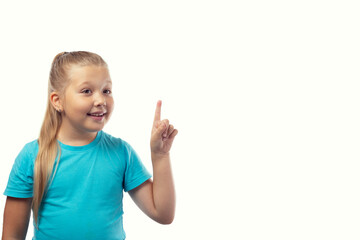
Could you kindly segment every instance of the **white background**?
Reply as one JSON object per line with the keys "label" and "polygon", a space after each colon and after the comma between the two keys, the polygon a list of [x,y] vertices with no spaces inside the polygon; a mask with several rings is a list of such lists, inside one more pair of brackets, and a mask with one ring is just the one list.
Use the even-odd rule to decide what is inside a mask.
{"label": "white background", "polygon": [[[360,239],[360,214],[359,171],[360,116],[359,112],[360,12],[358,1],[225,1],[177,1],[72,1],[0,1],[0,8],[1,128],[1,168],[0,190],[4,192],[14,159],[25,144],[37,138],[45,112],[48,76],[52,60],[56,54],[63,51],[86,50],[98,53],[108,62],[113,83],[115,108],[111,119],[104,131],[128,141],[140,155],[147,168],[151,171],[149,140],[156,100],[163,100],[162,118],[167,118],[179,131],[172,148],[171,155],[177,195],[177,208],[174,223],[166,226],[155,223],[141,212],[126,194],[124,198],[124,226],[129,239],[302,239]],[[1,215],[7,198],[3,195],[0,199]],[[31,221],[27,239],[31,239],[33,230]]]}

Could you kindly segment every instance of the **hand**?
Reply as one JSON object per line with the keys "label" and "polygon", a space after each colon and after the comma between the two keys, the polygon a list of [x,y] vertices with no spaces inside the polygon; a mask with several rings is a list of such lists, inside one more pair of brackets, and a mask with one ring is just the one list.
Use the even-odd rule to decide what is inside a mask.
{"label": "hand", "polygon": [[178,132],[176,128],[175,130],[173,125],[169,124],[169,120],[165,119],[161,121],[161,108],[162,102],[160,99],[157,103],[154,120],[151,135],[150,148],[151,146],[151,153],[157,155],[164,155],[169,154],[173,141]]}

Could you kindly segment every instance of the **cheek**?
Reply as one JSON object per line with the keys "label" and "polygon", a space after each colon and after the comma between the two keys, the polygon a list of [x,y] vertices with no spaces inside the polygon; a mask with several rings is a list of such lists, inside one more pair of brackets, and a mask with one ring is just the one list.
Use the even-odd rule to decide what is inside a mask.
{"label": "cheek", "polygon": [[71,111],[76,114],[79,114],[88,113],[90,108],[91,108],[91,105],[85,101],[82,101],[78,99],[76,100],[74,100],[71,105]]}
{"label": "cheek", "polygon": [[66,103],[68,111],[69,113],[70,111],[75,114],[78,113],[82,113],[88,111],[89,107],[89,101],[85,98],[78,96],[79,95],[75,92],[71,92],[73,93],[68,93],[66,97]]}
{"label": "cheek", "polygon": [[114,101],[112,97],[110,100],[109,98],[107,102],[108,110],[109,111],[113,111],[114,107]]}

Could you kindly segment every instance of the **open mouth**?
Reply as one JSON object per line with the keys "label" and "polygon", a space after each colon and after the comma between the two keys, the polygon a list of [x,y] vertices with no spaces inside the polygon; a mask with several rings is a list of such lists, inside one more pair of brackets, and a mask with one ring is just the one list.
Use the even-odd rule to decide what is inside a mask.
{"label": "open mouth", "polygon": [[86,115],[91,116],[98,117],[102,117],[106,115],[106,113],[96,114],[91,114],[89,113]]}
{"label": "open mouth", "polygon": [[92,114],[88,113],[87,115],[91,117],[93,120],[101,122],[104,120],[106,113],[96,114]]}

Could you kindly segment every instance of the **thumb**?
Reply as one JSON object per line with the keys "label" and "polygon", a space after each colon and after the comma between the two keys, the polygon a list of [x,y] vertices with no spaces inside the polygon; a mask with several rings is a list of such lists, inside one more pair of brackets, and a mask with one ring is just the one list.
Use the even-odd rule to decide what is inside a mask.
{"label": "thumb", "polygon": [[166,124],[164,122],[160,121],[156,123],[156,128],[155,133],[157,137],[161,138],[162,136],[162,135],[166,129]]}

